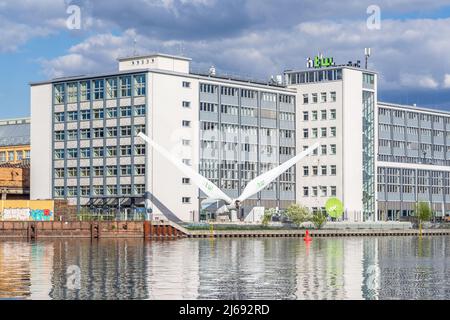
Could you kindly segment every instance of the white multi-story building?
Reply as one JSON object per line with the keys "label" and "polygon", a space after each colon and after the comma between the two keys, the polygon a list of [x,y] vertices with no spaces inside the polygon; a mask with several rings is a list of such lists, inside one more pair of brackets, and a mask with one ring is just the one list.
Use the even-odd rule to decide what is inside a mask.
{"label": "white multi-story building", "polygon": [[286,71],[284,84],[264,83],[216,75],[214,68],[205,74],[191,73],[189,58],[159,54],[119,59],[119,71],[113,73],[62,78],[31,84],[31,199],[66,199],[80,209],[132,213],[143,209],[145,198],[150,199],[153,215],[175,220],[194,221],[206,218],[200,204],[206,197],[188,178],[136,136],[138,132],[143,132],[225,191],[231,198],[236,198],[250,180],[285,161],[319,140],[319,149],[287,171],[265,189],[244,202],[241,216],[256,206],[285,208],[296,201],[314,211],[324,210],[326,201],[333,196],[343,201],[344,218],[351,221],[397,220],[411,215],[416,201],[428,201],[440,215],[448,215],[450,211],[450,114],[442,111],[377,102],[377,73],[352,64],[337,66],[326,60],[326,68],[309,63],[309,69],[301,71]]}
{"label": "white multi-story building", "polygon": [[303,71],[285,71],[287,86],[297,90],[297,114],[296,129],[297,149],[301,150],[320,140],[320,149],[306,160],[297,164],[297,200],[314,211],[325,210],[325,203],[331,197],[336,197],[344,203],[345,209],[345,218],[351,220],[369,219],[371,214],[375,211],[374,191],[375,187],[375,147],[374,112],[377,99],[377,73],[351,66],[336,66],[320,69],[311,69]]}
{"label": "white multi-story building", "polygon": [[[236,197],[250,180],[296,154],[295,133],[295,90],[279,85],[216,76],[214,70],[205,75],[190,73],[190,59],[160,54],[119,59],[119,71],[114,73],[62,78],[31,84],[31,142],[32,146],[31,199],[63,198],[75,205],[113,214],[120,210],[132,213],[144,207],[144,197],[151,199],[153,215],[188,221],[199,220],[200,203],[205,197],[191,181],[159,154],[146,146],[143,140],[136,137],[138,132],[144,132],[161,145],[215,183],[231,197]],[[246,201],[245,208],[250,209],[255,206],[286,207],[295,200],[295,172],[293,167],[264,190]]]}

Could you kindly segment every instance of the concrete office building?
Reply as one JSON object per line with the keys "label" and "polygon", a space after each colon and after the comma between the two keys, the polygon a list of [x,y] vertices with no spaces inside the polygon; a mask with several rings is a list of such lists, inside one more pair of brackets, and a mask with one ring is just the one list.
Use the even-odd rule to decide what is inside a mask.
{"label": "concrete office building", "polygon": [[149,196],[154,216],[186,221],[198,221],[206,218],[199,203],[206,198],[192,182],[159,154],[147,146],[136,135],[140,130],[216,184],[232,198],[237,197],[251,179],[285,161],[317,141],[321,143],[319,149],[290,169],[264,190],[244,202],[244,215],[256,206],[285,208],[295,201],[315,211],[323,210],[329,197],[338,197],[345,205],[344,219],[351,221],[397,220],[410,215],[416,201],[428,201],[440,215],[450,214],[450,113],[435,110],[377,102],[377,73],[352,64],[337,66],[332,63],[323,67],[310,64],[306,70],[284,72],[283,83],[264,83],[216,75],[214,67],[206,74],[190,72],[190,58],[160,54],[119,59],[119,70],[113,73],[62,78],[31,84],[31,199],[67,198],[71,204],[113,214],[119,211],[132,213],[144,207],[144,195]]}
{"label": "concrete office building", "polygon": [[[31,199],[67,198],[71,204],[114,214],[119,210],[131,213],[144,205],[144,194],[148,192],[154,216],[191,221],[200,219],[200,203],[205,197],[191,181],[159,154],[148,147],[136,134],[143,131],[159,144],[168,149],[186,164],[198,169],[200,173],[214,182],[232,197],[236,197],[250,180],[296,154],[295,131],[295,90],[281,86],[216,76],[213,67],[207,75],[190,73],[190,59],[160,54],[119,59],[119,71],[113,73],[62,78],[31,84],[31,160]],[[257,205],[284,208],[295,201],[295,168],[292,168],[267,188],[244,203],[246,211]]]}
{"label": "concrete office building", "polygon": [[378,118],[377,183],[377,196],[378,218],[382,220],[397,220],[411,216],[415,204],[419,201],[429,202],[438,216],[450,215],[450,112],[379,102],[377,112]]}
{"label": "concrete office building", "polygon": [[357,221],[372,219],[375,211],[375,127],[375,106],[377,99],[377,73],[353,66],[334,66],[325,68],[300,71],[285,71],[285,77],[288,87],[297,90],[297,114],[296,129],[297,149],[302,150],[319,140],[321,145],[315,154],[297,164],[297,200],[314,211],[325,210],[325,203],[331,197],[337,197],[344,203],[345,209],[344,217],[348,220]]}

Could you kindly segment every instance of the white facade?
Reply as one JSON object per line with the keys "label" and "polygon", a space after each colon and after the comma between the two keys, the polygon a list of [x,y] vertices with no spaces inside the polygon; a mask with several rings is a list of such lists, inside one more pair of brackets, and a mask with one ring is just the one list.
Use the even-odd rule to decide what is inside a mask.
{"label": "white facade", "polygon": [[[336,197],[344,203],[344,218],[351,221],[363,221],[363,117],[363,89],[373,92],[376,102],[376,74],[365,70],[349,67],[339,67],[331,69],[321,69],[302,72],[287,71],[288,87],[297,89],[297,149],[301,150],[317,141],[321,144],[317,155],[310,155],[307,160],[297,164],[297,201],[313,210],[324,210],[326,201],[331,197]],[[369,73],[374,76],[373,88],[364,88],[363,81],[363,73]],[[301,76],[308,74],[317,73],[313,81],[299,81]],[[320,72],[330,73],[330,80],[317,80]],[[336,70],[332,77],[331,70]]]}

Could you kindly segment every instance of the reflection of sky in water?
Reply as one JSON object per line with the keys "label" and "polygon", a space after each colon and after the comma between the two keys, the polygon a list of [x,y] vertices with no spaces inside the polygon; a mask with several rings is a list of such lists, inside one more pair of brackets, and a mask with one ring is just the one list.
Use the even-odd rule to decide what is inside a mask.
{"label": "reflection of sky in water", "polygon": [[[140,239],[104,240],[92,242],[88,240],[44,240],[31,243],[20,241],[0,240],[0,298],[63,299],[418,299],[450,299],[449,237],[425,237],[420,241],[414,237],[394,237],[368,238],[315,238],[309,245],[299,238],[211,239],[192,239],[146,242]],[[81,267],[80,290],[73,290],[67,287],[68,279],[67,269],[73,265]]]}

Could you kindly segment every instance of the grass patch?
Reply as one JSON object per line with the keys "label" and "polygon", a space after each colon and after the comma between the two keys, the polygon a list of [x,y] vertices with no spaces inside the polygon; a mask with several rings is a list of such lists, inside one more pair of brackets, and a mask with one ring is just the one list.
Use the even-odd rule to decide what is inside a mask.
{"label": "grass patch", "polygon": [[[237,225],[217,224],[212,225],[214,231],[247,231],[270,230],[294,230],[296,229],[301,230],[302,228],[291,227],[287,225],[285,226],[274,226],[252,225]],[[210,224],[194,224],[196,225],[188,224],[182,224],[187,229],[193,231],[208,231],[212,228]]]}

